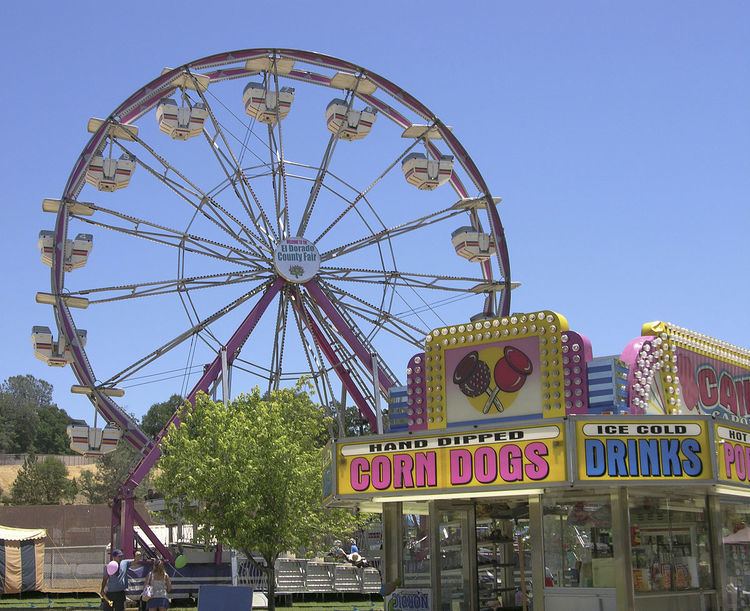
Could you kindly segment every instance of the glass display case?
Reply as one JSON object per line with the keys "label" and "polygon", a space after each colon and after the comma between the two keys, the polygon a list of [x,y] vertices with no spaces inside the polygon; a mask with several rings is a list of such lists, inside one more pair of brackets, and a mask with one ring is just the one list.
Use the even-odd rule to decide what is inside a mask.
{"label": "glass display case", "polygon": [[429,507],[427,503],[404,503],[402,516],[403,530],[403,545],[402,550],[404,583],[405,587],[429,589],[431,584],[430,527]]}
{"label": "glass display case", "polygon": [[470,608],[473,588],[473,582],[471,572],[470,563],[466,561],[464,555],[469,548],[469,510],[462,508],[451,508],[438,510],[438,539],[440,559],[440,591],[441,609],[445,611],[458,611]]}
{"label": "glass display case", "polygon": [[708,517],[704,497],[677,498],[640,496],[630,499],[630,532],[632,557],[633,587],[635,594],[672,592],[709,589],[713,588]]}
{"label": "glass display case", "polygon": [[584,588],[611,588],[615,586],[611,503],[607,496],[596,496],[555,498],[551,496],[543,501],[545,569],[545,587]]}
{"label": "glass display case", "polygon": [[476,534],[478,595],[480,611],[485,611],[503,608],[523,608],[523,602],[526,601],[526,608],[531,609],[531,557],[529,542],[528,504],[524,501],[520,503],[504,502],[489,504],[476,504]]}
{"label": "glass display case", "polygon": [[725,577],[725,582],[724,586],[728,611],[750,611],[750,509],[746,502],[722,502],[721,504],[721,520]]}

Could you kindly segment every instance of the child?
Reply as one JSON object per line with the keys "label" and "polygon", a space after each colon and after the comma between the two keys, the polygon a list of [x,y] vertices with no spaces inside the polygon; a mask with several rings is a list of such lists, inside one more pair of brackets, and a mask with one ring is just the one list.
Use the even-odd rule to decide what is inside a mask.
{"label": "child", "polygon": [[164,564],[162,560],[157,560],[152,571],[146,579],[145,586],[151,586],[151,597],[147,604],[147,609],[155,609],[159,611],[166,611],[169,607],[169,603],[168,594],[171,590],[171,582],[169,576],[166,574]]}

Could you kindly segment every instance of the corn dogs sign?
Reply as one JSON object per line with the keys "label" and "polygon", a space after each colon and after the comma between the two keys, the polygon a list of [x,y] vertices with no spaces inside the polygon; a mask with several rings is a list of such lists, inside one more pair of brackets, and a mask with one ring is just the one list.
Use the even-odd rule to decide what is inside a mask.
{"label": "corn dogs sign", "polygon": [[340,445],[336,448],[338,497],[353,495],[378,496],[397,493],[460,491],[464,489],[492,489],[514,487],[537,487],[566,481],[564,429],[561,423],[537,426],[481,430],[447,435],[384,439]]}

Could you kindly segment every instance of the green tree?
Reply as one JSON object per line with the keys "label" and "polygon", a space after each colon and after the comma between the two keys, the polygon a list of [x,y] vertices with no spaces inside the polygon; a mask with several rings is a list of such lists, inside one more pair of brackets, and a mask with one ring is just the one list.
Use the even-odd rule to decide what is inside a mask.
{"label": "green tree", "polygon": [[174,393],[167,401],[153,404],[141,420],[141,429],[149,436],[154,437],[158,434],[176,411],[184,402],[183,397]]}
{"label": "green tree", "polygon": [[[100,457],[96,464],[96,472],[86,470],[82,472],[78,479],[79,490],[90,504],[110,503],[116,495],[120,487],[123,483],[140,456],[131,446],[124,441],[120,441],[114,451]],[[135,493],[137,498],[142,498],[150,483],[150,479],[146,478],[138,487]]]}
{"label": "green tree", "polygon": [[70,453],[66,429],[70,419],[66,412],[55,405],[52,400],[52,386],[47,382],[30,375],[9,376],[0,386],[0,452],[13,453]]}
{"label": "green tree", "polygon": [[255,551],[264,558],[266,565],[257,567],[269,578],[269,609],[274,609],[275,574],[274,563],[283,551],[322,547],[327,534],[351,530],[357,518],[344,509],[325,509],[322,504],[323,454],[321,448],[327,437],[327,420],[321,407],[313,403],[309,396],[298,388],[273,391],[264,398],[256,387],[250,394],[242,395],[227,407],[200,394],[194,408],[184,414],[182,425],[170,429],[163,443],[156,484],[166,497],[181,506],[186,519],[201,526],[202,534],[242,550],[251,562]]}
{"label": "green tree", "polygon": [[75,481],[68,478],[68,469],[59,459],[48,457],[40,461],[33,455],[27,457],[12,486],[11,493],[11,502],[16,505],[52,505],[72,502],[78,490]]}
{"label": "green tree", "polygon": [[70,446],[70,440],[67,434],[67,427],[71,420],[67,412],[53,404],[44,406],[39,409],[37,414],[38,418],[33,444],[36,451],[40,453],[51,454],[68,454],[72,453]]}

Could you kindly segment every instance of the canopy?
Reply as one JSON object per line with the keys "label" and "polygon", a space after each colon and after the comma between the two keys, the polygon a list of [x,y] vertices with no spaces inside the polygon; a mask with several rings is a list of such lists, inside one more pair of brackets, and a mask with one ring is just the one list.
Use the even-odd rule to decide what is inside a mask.
{"label": "canopy", "polygon": [[744,527],[736,532],[723,538],[724,544],[750,544],[750,527]]}
{"label": "canopy", "polygon": [[0,582],[2,586],[2,592],[6,594],[41,590],[44,578],[44,540],[47,532],[43,529],[23,529],[0,526]]}
{"label": "canopy", "polygon": [[46,536],[46,529],[26,529],[0,526],[0,540],[11,541],[20,541],[40,539],[44,539]]}

